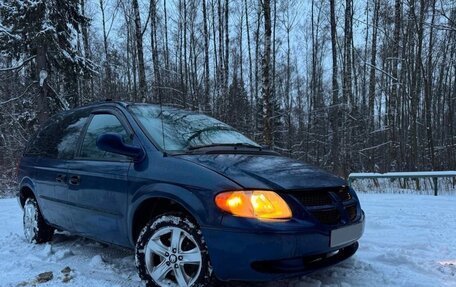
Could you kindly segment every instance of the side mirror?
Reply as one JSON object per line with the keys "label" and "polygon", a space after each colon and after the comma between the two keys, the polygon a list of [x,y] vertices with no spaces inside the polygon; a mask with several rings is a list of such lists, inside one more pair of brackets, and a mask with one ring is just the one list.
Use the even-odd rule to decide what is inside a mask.
{"label": "side mirror", "polygon": [[122,139],[120,135],[116,133],[104,133],[106,134],[99,135],[97,139],[96,144],[98,148],[104,151],[122,155],[130,157],[136,162],[140,161],[144,158],[145,154],[141,148],[130,145],[125,144]]}

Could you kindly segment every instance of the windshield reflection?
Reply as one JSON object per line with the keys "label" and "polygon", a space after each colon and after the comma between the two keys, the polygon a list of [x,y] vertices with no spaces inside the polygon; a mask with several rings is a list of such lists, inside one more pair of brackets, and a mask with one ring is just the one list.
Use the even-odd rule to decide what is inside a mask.
{"label": "windshield reflection", "polygon": [[191,112],[169,107],[164,107],[161,110],[159,106],[141,104],[143,105],[132,105],[129,108],[142,125],[153,140],[164,150],[171,152],[187,151],[192,148],[217,144],[223,145],[234,144],[248,145],[252,146],[261,147],[260,146],[240,133],[230,126],[206,115]]}

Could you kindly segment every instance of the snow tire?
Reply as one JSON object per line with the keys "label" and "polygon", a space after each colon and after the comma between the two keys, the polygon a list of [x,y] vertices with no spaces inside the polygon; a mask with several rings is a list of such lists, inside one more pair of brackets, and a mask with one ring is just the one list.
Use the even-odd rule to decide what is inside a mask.
{"label": "snow tire", "polygon": [[39,244],[48,242],[52,240],[54,233],[55,229],[47,224],[44,219],[39,208],[38,204],[34,198],[28,198],[24,205],[24,214],[23,219],[24,233],[26,240],[30,243],[34,243]]}
{"label": "snow tire", "polygon": [[[147,287],[178,286],[196,286],[201,287],[214,286],[215,280],[213,275],[207,248],[205,241],[197,224],[190,220],[182,214],[171,213],[158,216],[150,221],[142,230],[137,240],[135,251],[135,257],[136,265],[140,278],[145,282]],[[177,268],[181,264],[179,261],[174,265],[174,257],[173,253],[177,251],[172,248],[171,238],[174,234],[169,235],[169,247],[165,244],[161,245],[163,256],[153,255],[158,257],[163,261],[159,264],[165,263],[167,264],[171,263],[171,268],[168,268],[168,275],[164,274],[169,278],[165,278],[160,282],[156,282],[152,277],[150,270],[150,259],[146,258],[148,253],[147,250],[149,243],[156,238],[158,234],[166,234],[166,230],[179,230],[192,241],[195,246],[193,250],[199,249],[199,256],[196,257],[200,260],[198,273],[190,280],[191,276],[185,275],[189,282],[184,282],[187,284],[179,284],[176,274]],[[180,244],[184,244],[184,239],[179,240]],[[179,255],[179,250],[175,255]],[[178,256],[181,260],[183,256]],[[176,267],[173,270],[172,266]]]}

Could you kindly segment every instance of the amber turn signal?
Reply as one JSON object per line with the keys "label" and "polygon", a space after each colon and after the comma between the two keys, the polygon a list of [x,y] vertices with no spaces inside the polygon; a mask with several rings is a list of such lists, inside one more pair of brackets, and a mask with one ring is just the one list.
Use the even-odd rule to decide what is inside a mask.
{"label": "amber turn signal", "polygon": [[217,195],[215,199],[216,204],[220,209],[236,216],[252,218],[267,219],[288,219],[292,217],[292,212],[287,204],[276,192],[269,191],[252,190],[254,191],[238,191],[224,192]]}

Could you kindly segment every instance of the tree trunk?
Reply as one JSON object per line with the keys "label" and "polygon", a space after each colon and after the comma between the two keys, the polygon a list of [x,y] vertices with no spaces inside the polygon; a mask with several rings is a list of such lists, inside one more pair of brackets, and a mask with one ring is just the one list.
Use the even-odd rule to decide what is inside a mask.
{"label": "tree trunk", "polygon": [[168,73],[169,69],[169,51],[168,32],[168,25],[167,6],[167,0],[163,0],[164,18],[164,25],[165,43],[165,52],[164,50],[165,58],[165,68]]}
{"label": "tree trunk", "polygon": [[138,0],[132,0],[132,3],[135,20],[135,28],[136,44],[138,61],[139,87],[139,95],[142,102],[147,102],[147,88],[145,70],[144,56],[143,45],[143,38],[141,18],[139,9]]}
{"label": "tree trunk", "polygon": [[375,99],[376,79],[376,68],[377,46],[377,35],[379,19],[379,12],[380,0],[375,0],[374,3],[373,21],[372,32],[371,58],[370,65],[369,82],[368,103],[368,107],[369,127],[371,130],[375,130],[374,123],[374,113],[375,115],[374,108]]}
{"label": "tree trunk", "polygon": [[[395,11],[394,30],[392,59],[392,81],[391,94],[389,100],[389,104],[390,108],[388,111],[389,141],[391,142],[390,146],[390,152],[389,154],[391,162],[397,162],[397,122],[399,110],[398,107],[399,85],[398,74],[398,66],[400,54],[399,55],[400,43],[401,21],[402,15],[401,0],[396,0],[395,7]],[[391,169],[396,169],[399,164],[395,164]]]}
{"label": "tree trunk", "polygon": [[410,98],[411,98],[411,115],[409,145],[410,143],[410,155],[409,166],[412,171],[416,171],[417,167],[418,145],[418,132],[417,127],[418,107],[421,90],[421,84],[418,82],[421,78],[421,61],[423,42],[423,32],[425,5],[425,0],[420,0],[420,12],[418,20],[415,14],[415,3],[413,3],[411,8],[412,12],[415,16],[415,25],[417,28],[417,51],[415,55],[414,71],[412,77],[412,82]]}
{"label": "tree trunk", "polygon": [[223,95],[225,98],[228,94],[229,71],[229,50],[230,46],[229,39],[229,0],[225,0],[225,5],[224,9],[225,18],[224,28],[225,36],[225,47],[224,78]]}
{"label": "tree trunk", "polygon": [[213,92],[213,107],[212,111],[213,113],[217,111],[216,106],[214,99],[218,96],[218,89],[220,84],[219,79],[219,60],[217,42],[217,38],[216,17],[216,12],[214,0],[212,0],[211,3],[212,28],[213,49],[214,54],[213,61],[214,62],[213,69],[213,79],[214,83],[213,86],[214,88],[212,94]]}
{"label": "tree trunk", "polygon": [[183,11],[183,27],[182,25],[183,31],[183,81],[184,79],[183,88],[184,94],[183,103],[183,107],[186,108],[188,103],[189,80],[188,63],[187,49],[188,43],[188,36],[187,38],[188,26],[189,22],[187,16],[188,18],[187,5],[187,4],[184,0]]}
{"label": "tree trunk", "polygon": [[341,173],[339,161],[339,129],[340,125],[338,120],[339,118],[339,93],[338,74],[337,51],[337,31],[335,13],[335,0],[330,0],[330,15],[331,37],[332,65],[332,109],[330,109],[330,122],[332,131],[331,148],[331,154],[330,156],[333,168],[337,173]]}
{"label": "tree trunk", "polygon": [[344,42],[345,40],[344,49],[345,53],[344,54],[344,71],[343,88],[344,104],[346,104],[350,107],[353,103],[352,98],[352,91],[353,93],[352,86],[352,49],[353,51],[352,42],[353,35],[352,26],[352,21],[353,17],[352,10],[353,12],[352,3],[353,0],[346,0],[345,3],[346,4],[345,11],[345,24],[344,29],[345,33]]}
{"label": "tree trunk", "polygon": [[157,33],[157,4],[156,0],[150,0],[150,16],[151,38],[152,58],[152,62],[154,74],[154,80],[153,89],[154,93],[153,98],[162,100],[161,96],[162,92],[160,89],[161,85],[161,78],[159,66],[158,42]]}
{"label": "tree trunk", "polygon": [[253,81],[254,81],[253,74],[252,53],[251,53],[250,32],[249,19],[248,8],[248,4],[247,0],[245,0],[244,4],[245,8],[246,28],[247,39],[249,68],[249,76],[250,96],[250,104],[253,108],[254,102],[253,98],[254,94]]}
{"label": "tree trunk", "polygon": [[433,95],[432,91],[433,75],[433,57],[434,31],[434,27],[436,8],[436,0],[431,0],[432,12],[431,24],[430,28],[429,37],[429,42],[428,57],[426,67],[423,67],[423,73],[426,69],[426,75],[424,79],[424,85],[425,107],[426,128],[427,144],[429,156],[430,161],[432,170],[436,169],[435,168],[434,141],[433,137],[432,114],[432,101]]}
{"label": "tree trunk", "polygon": [[101,84],[102,88],[102,97],[107,98],[112,98],[112,86],[111,81],[112,79],[111,74],[111,69],[109,61],[109,56],[108,37],[106,23],[105,7],[105,3],[104,0],[100,0],[99,2],[101,13],[102,20],[103,38],[104,57],[105,57],[103,64],[105,72],[105,76],[101,78],[102,82]]}
{"label": "tree trunk", "polygon": [[[82,28],[82,40],[83,44],[84,56],[87,59],[91,60],[92,57],[89,42],[89,30],[88,25],[84,25]],[[93,76],[90,76],[90,84],[88,87],[87,82],[88,81],[84,81],[84,91],[83,96],[93,99],[94,97],[94,83]],[[82,15],[84,15],[85,17],[86,11],[85,0],[81,0],[81,7]]]}
{"label": "tree trunk", "polygon": [[263,134],[259,126],[264,122],[263,105],[262,99],[259,97],[260,67],[259,68],[260,62],[259,60],[260,56],[260,45],[259,41],[260,37],[261,19],[262,21],[261,15],[262,9],[261,4],[262,3],[258,2],[257,13],[257,23],[255,33],[255,76],[254,74],[255,80],[255,92],[254,94],[256,106],[255,113],[255,134],[258,132],[259,136]]}
{"label": "tree trunk", "polygon": [[204,43],[204,65],[205,69],[204,78],[204,96],[203,103],[204,109],[206,112],[210,110],[209,101],[210,103],[209,98],[210,98],[209,93],[209,59],[209,36],[207,19],[207,15],[206,0],[202,0],[203,23]]}
{"label": "tree trunk", "polygon": [[264,41],[264,51],[262,63],[262,92],[264,115],[264,128],[263,135],[264,143],[269,146],[273,146],[272,116],[272,110],[273,110],[271,98],[271,85],[270,81],[271,57],[271,38],[272,34],[271,19],[271,15],[270,0],[264,0],[263,2],[264,26],[265,30]]}

